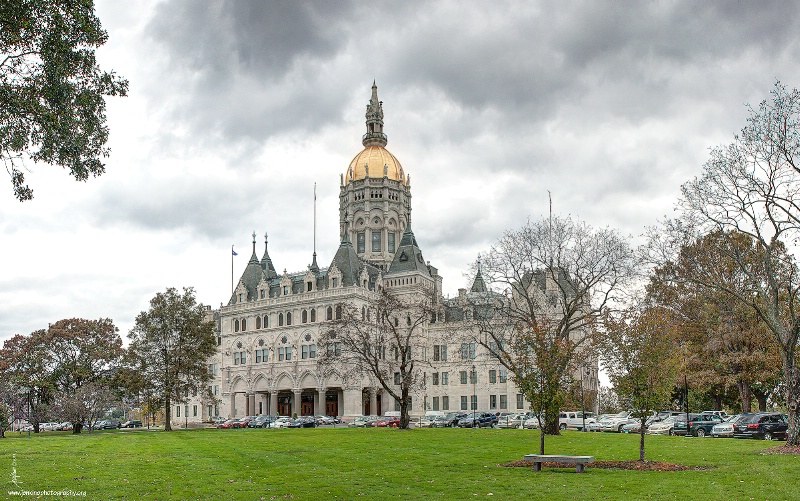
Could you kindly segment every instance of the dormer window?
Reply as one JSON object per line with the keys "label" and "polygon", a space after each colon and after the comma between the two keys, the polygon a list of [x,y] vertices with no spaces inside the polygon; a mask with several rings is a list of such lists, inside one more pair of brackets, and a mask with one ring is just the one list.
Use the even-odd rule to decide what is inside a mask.
{"label": "dormer window", "polygon": [[266,291],[263,289],[261,289],[260,292],[260,297],[261,299],[265,299],[266,295]]}
{"label": "dormer window", "polygon": [[289,286],[283,286],[283,294],[284,296],[289,295]]}
{"label": "dormer window", "polygon": [[332,278],[332,288],[337,288],[338,286],[338,279],[336,278]]}
{"label": "dormer window", "polygon": [[313,287],[313,283],[310,281],[308,282],[307,283],[307,292],[311,292]]}
{"label": "dormer window", "polygon": [[243,295],[241,292],[238,296],[238,301],[239,303],[243,302]]}

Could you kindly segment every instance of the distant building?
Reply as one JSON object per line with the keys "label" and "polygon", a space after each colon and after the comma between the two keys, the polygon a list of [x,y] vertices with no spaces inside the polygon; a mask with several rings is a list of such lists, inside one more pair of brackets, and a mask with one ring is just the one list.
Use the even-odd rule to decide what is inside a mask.
{"label": "distant building", "polygon": [[[202,403],[197,399],[175,406],[174,420],[203,421],[215,416],[232,417],[261,414],[353,416],[363,414],[379,414],[399,409],[376,383],[353,374],[348,367],[323,367],[317,360],[322,347],[318,341],[326,323],[336,318],[338,304],[364,302],[381,286],[409,294],[424,288],[434,289],[441,311],[427,327],[431,345],[424,351],[426,388],[413,396],[411,415],[423,415],[427,410],[512,412],[527,410],[527,403],[502,366],[478,345],[453,338],[452,327],[470,320],[473,307],[471,297],[487,291],[479,271],[469,291],[460,288],[458,298],[442,298],[442,279],[437,269],[425,260],[411,227],[411,195],[410,178],[397,158],[386,149],[382,106],[375,83],[366,112],[366,132],[362,138],[363,150],[355,156],[340,178],[339,226],[341,242],[328,267],[319,267],[315,251],[310,265],[303,272],[278,272],[268,253],[266,234],[261,259],[257,253],[254,233],[252,255],[227,304],[212,313],[217,323],[219,352],[208,361],[213,380],[209,385],[219,404]],[[593,368],[587,387],[597,391],[597,369]]]}

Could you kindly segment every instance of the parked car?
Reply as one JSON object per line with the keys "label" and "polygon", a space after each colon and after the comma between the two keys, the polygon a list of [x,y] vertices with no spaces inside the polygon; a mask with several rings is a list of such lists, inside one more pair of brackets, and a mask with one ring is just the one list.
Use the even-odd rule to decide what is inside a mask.
{"label": "parked car", "polygon": [[58,428],[57,426],[56,431],[72,431],[73,427],[72,423],[68,421],[66,422],[59,423]]}
{"label": "parked car", "polygon": [[443,416],[438,417],[434,420],[433,427],[458,427],[459,420],[464,417],[466,417],[466,414],[462,413],[451,412]]}
{"label": "parked car", "polygon": [[121,424],[119,420],[113,419],[103,420],[96,422],[93,428],[96,430],[105,429],[117,429],[121,428]]}
{"label": "parked car", "polygon": [[39,428],[40,432],[49,431],[54,431],[58,429],[60,425],[60,423],[52,422],[44,422],[46,423],[41,423],[39,424]]}
{"label": "parked car", "polygon": [[292,419],[287,416],[282,416],[271,422],[267,427],[273,429],[277,429],[286,428],[292,423]]}
{"label": "parked car", "polygon": [[264,428],[270,417],[262,415],[260,415],[255,417],[247,423],[247,428]]}
{"label": "parked car", "polygon": [[611,432],[622,432],[623,427],[627,424],[634,423],[636,422],[636,418],[634,418],[630,412],[622,412],[610,415],[598,422],[601,424],[600,431]]}
{"label": "parked car", "polygon": [[674,428],[676,420],[676,416],[671,416],[657,422],[653,422],[647,429],[646,432],[647,434],[668,435],[674,435]]}
{"label": "parked car", "polygon": [[120,426],[123,428],[138,428],[142,427],[142,423],[141,420],[129,420],[127,421]]}
{"label": "parked car", "polygon": [[567,411],[565,412],[561,411],[559,415],[559,427],[562,431],[568,429],[581,431],[584,426],[596,421],[595,413],[587,411]]}
{"label": "parked car", "polygon": [[709,413],[703,412],[695,419],[689,422],[689,434],[696,437],[702,438],[710,435],[713,427],[717,424],[721,423],[723,419],[718,413]]}
{"label": "parked car", "polygon": [[316,421],[313,417],[309,416],[303,416],[305,417],[300,417],[296,419],[285,427],[289,428],[316,428]]}
{"label": "parked car", "polygon": [[399,416],[395,416],[389,415],[391,416],[384,416],[372,422],[371,425],[373,427],[381,427],[383,428],[388,427],[392,427],[396,428],[400,425],[400,420]]}
{"label": "parked car", "polygon": [[236,428],[239,426],[234,426],[238,424],[238,419],[229,419],[225,421],[216,425],[217,428],[222,429],[227,429]]}
{"label": "parked car", "polygon": [[368,427],[372,425],[370,423],[379,417],[375,415],[365,416],[360,414],[359,416],[355,416],[354,420],[347,426],[352,427]]}
{"label": "parked car", "polygon": [[711,431],[711,436],[715,438],[731,438],[738,430],[738,421],[747,414],[738,414],[736,415],[730,416],[720,423],[714,425]]}
{"label": "parked car", "polygon": [[[674,421],[673,434],[680,436],[687,436],[687,415],[685,412],[674,416]],[[700,414],[696,413],[689,413],[688,415],[689,423],[693,420],[698,418]]]}
{"label": "parked car", "polygon": [[768,440],[779,439],[786,439],[786,433],[788,426],[786,416],[780,413],[771,412],[767,413],[759,412],[760,413],[744,414],[737,423],[738,431],[734,433],[734,438],[751,438]]}
{"label": "parked car", "polygon": [[501,416],[498,420],[496,425],[498,428],[511,429],[522,428],[526,415],[524,414],[508,414],[510,415]]}

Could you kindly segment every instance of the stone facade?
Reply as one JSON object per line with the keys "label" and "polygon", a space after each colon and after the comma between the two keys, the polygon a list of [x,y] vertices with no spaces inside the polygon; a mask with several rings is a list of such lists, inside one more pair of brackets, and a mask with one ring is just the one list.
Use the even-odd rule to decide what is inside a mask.
{"label": "stone facade", "polygon": [[[365,304],[379,287],[391,288],[406,295],[433,289],[440,312],[426,327],[428,344],[419,355],[425,365],[425,388],[413,396],[411,414],[418,417],[428,411],[526,411],[528,406],[502,366],[477,344],[463,341],[453,331],[468,331],[472,305],[470,296],[486,290],[479,272],[469,291],[461,289],[457,298],[442,298],[442,276],[425,260],[411,228],[410,179],[397,159],[386,150],[387,138],[383,130],[383,109],[374,83],[366,114],[367,131],[362,138],[363,149],[340,177],[340,244],[328,267],[318,267],[316,252],[306,271],[278,274],[269,254],[266,235],[261,259],[257,254],[255,233],[250,259],[228,303],[212,313],[217,325],[219,352],[208,361],[213,377],[210,386],[217,403],[202,402],[196,398],[178,406],[175,420],[201,421],[215,416],[232,417],[261,414],[300,415],[326,414],[347,417],[363,414],[382,414],[397,408],[376,382],[355,374],[348,366],[323,366],[318,360],[323,346],[319,341],[327,323],[337,318],[339,304]],[[595,366],[586,382],[587,388],[597,390],[597,370]]]}

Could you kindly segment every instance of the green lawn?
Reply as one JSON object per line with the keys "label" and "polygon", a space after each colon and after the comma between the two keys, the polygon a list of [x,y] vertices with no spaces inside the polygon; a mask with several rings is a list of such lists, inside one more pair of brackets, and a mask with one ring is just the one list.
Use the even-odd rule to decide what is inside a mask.
{"label": "green lawn", "polygon": [[[269,500],[274,499],[460,499],[489,498],[496,500],[559,499],[619,499],[630,501],[645,499],[741,500],[758,499],[800,499],[800,456],[761,455],[759,451],[778,443],[729,439],[689,439],[678,437],[647,437],[648,459],[711,467],[707,471],[651,472],[604,470],[588,467],[585,474],[574,473],[574,468],[546,469],[538,474],[527,468],[505,468],[497,466],[538,451],[538,431],[481,429],[421,429],[405,431],[381,429],[335,429],[259,430],[197,430],[169,432],[125,431],[88,434],[49,433],[29,439],[13,433],[0,442],[1,498],[26,499],[9,495],[14,460],[21,489],[86,491],[86,499],[164,500],[171,499]],[[638,436],[569,432],[560,437],[548,437],[547,453],[594,455],[597,460],[629,460],[638,458]],[[59,499],[44,495],[39,499]]]}

